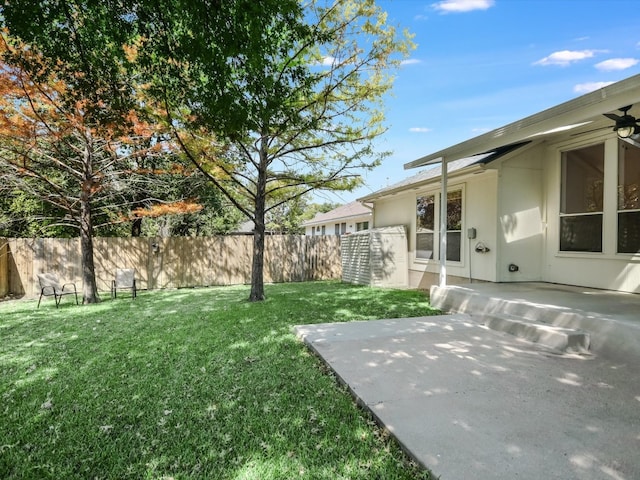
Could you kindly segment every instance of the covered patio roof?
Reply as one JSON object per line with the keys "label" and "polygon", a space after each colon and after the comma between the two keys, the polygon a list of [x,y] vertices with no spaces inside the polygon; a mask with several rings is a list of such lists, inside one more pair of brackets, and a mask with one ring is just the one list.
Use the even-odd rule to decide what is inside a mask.
{"label": "covered patio roof", "polygon": [[[444,161],[448,162],[492,151],[507,145],[554,136],[572,130],[579,132],[601,127],[613,126],[614,122],[602,115],[606,113],[621,113],[616,110],[629,105],[640,103],[640,74],[639,74],[584,95],[460,143],[420,158],[404,165],[405,170]],[[630,113],[638,118],[639,105],[634,115],[634,108]]]}

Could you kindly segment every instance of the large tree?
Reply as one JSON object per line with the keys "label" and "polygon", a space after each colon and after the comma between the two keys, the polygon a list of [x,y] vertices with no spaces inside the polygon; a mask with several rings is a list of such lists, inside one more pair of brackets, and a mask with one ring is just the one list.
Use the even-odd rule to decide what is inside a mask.
{"label": "large tree", "polygon": [[[169,125],[185,127],[175,135],[185,154],[255,225],[250,301],[264,299],[263,269],[264,265],[265,231],[269,213],[313,190],[351,190],[361,181],[360,172],[375,167],[386,154],[374,148],[374,139],[384,132],[383,98],[392,86],[392,71],[412,46],[409,35],[400,33],[386,22],[386,14],[371,0],[338,0],[327,2],[309,1],[302,10],[296,2],[281,2],[284,8],[262,15],[258,6],[235,12],[228,25],[244,24],[238,37],[229,37],[226,21],[222,27],[205,12],[194,6],[189,14],[170,9],[183,2],[170,2],[144,19],[139,43],[140,61],[154,73],[152,91],[166,102]],[[220,46],[226,43],[231,47],[220,54]]]}
{"label": "large tree", "polygon": [[40,53],[15,40],[10,43],[6,34],[0,37],[0,175],[4,190],[10,195],[15,192],[48,205],[58,227],[78,229],[80,239],[83,288],[83,303],[94,303],[99,300],[96,283],[93,256],[94,223],[97,217],[107,219],[114,214],[113,204],[121,202],[131,168],[130,161],[133,157],[166,156],[168,147],[154,126],[140,120],[135,111],[131,111],[117,123],[105,121],[96,122],[90,117],[94,106],[85,101],[71,102],[70,85],[51,71],[45,74],[34,69],[33,65],[43,65]]}
{"label": "large tree", "polygon": [[[124,18],[126,11],[115,2],[91,2],[91,12],[84,11],[80,4],[69,1],[50,1],[34,2],[18,0],[5,0],[0,11],[3,39],[4,87],[11,89],[17,100],[4,103],[5,136],[2,143],[4,159],[10,170],[5,173],[12,179],[30,178],[35,189],[32,193],[54,204],[68,215],[80,230],[82,257],[83,303],[99,302],[93,262],[93,205],[114,160],[119,156],[115,140],[121,127],[127,127],[135,98],[126,52],[122,47],[130,36],[129,24]],[[17,161],[22,155],[26,167],[21,169]],[[21,110],[15,115],[10,115],[12,106]],[[74,183],[78,187],[70,196],[69,189]],[[16,121],[22,116],[26,125],[20,126]],[[47,170],[56,172],[48,176]]]}

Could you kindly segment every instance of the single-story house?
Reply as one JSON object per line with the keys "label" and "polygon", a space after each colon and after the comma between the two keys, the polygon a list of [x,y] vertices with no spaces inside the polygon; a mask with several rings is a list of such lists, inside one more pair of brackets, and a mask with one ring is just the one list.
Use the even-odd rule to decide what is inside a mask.
{"label": "single-story house", "polygon": [[[505,282],[536,281],[640,293],[640,127],[635,119],[640,118],[640,75],[636,75],[489,132],[407,163],[404,168],[428,167],[411,177],[358,200],[374,204],[372,227],[402,226],[407,236],[407,287],[424,289],[436,284],[458,284],[470,281]],[[441,191],[447,191],[446,202],[442,202]]]}
{"label": "single-story house", "polygon": [[305,228],[305,235],[342,235],[356,232],[366,230],[370,227],[372,218],[372,211],[370,207],[358,201],[354,201],[323,213],[318,213],[311,219],[302,223]]}

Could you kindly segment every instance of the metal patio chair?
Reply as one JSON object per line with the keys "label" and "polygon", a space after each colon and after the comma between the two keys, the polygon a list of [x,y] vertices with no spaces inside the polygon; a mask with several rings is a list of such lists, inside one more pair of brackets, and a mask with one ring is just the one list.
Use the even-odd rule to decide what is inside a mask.
{"label": "metal patio chair", "polygon": [[78,300],[77,291],[75,284],[70,282],[61,284],[57,275],[53,273],[42,273],[37,275],[41,290],[37,308],[39,308],[40,303],[43,296],[54,296],[56,307],[58,309],[62,296],[74,294],[75,296],[77,306],[79,304]]}
{"label": "metal patio chair", "polygon": [[135,269],[117,269],[116,271],[115,280],[112,281],[111,292],[111,298],[117,298],[117,289],[124,289],[131,290],[131,295],[134,300],[137,296],[137,290],[135,276]]}

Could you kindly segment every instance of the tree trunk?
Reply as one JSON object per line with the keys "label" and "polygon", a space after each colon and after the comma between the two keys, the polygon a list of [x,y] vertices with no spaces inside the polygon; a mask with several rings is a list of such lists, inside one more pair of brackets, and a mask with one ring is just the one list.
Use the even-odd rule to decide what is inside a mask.
{"label": "tree trunk", "polygon": [[141,236],[142,224],[142,220],[143,220],[140,216],[139,218],[135,218],[132,222],[131,229],[131,236],[134,237],[139,237]]}
{"label": "tree trunk", "polygon": [[82,270],[83,292],[83,304],[89,304],[98,303],[100,299],[98,295],[95,274],[93,247],[93,229],[92,220],[91,197],[94,186],[93,175],[93,147],[90,134],[88,134],[86,141],[83,159],[83,176],[80,197],[80,227]]}
{"label": "tree trunk", "polygon": [[260,161],[258,169],[258,176],[256,185],[254,223],[253,250],[251,281],[251,291],[249,301],[261,301],[265,299],[264,290],[264,261],[265,239],[265,216],[266,194],[267,162],[266,148],[263,146],[260,152]]}
{"label": "tree trunk", "polygon": [[[256,219],[253,240],[253,255],[251,279],[251,291],[249,301],[261,301],[265,299],[264,290],[264,281],[263,277],[264,269],[264,258],[265,232],[264,219],[260,222]],[[259,227],[258,223],[262,225]]]}
{"label": "tree trunk", "polygon": [[80,231],[81,239],[81,253],[83,292],[83,304],[99,303],[99,298],[96,283],[93,250],[93,241],[91,215],[90,211],[85,213],[85,207],[83,204],[82,209],[81,227]]}
{"label": "tree trunk", "polygon": [[93,262],[93,223],[91,219],[91,207],[89,199],[85,199],[85,193],[81,194],[80,233],[80,254],[82,258],[82,303],[97,303],[101,300],[98,296],[98,288],[96,284],[96,277],[95,268]]}

